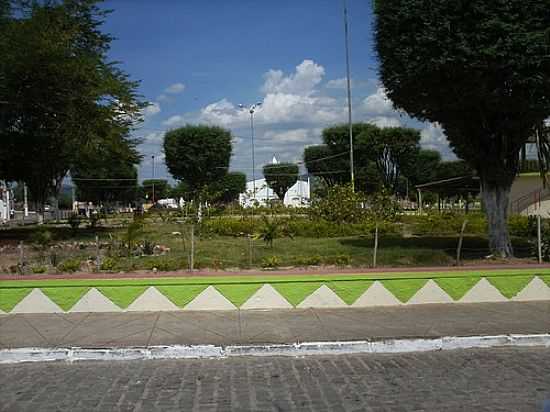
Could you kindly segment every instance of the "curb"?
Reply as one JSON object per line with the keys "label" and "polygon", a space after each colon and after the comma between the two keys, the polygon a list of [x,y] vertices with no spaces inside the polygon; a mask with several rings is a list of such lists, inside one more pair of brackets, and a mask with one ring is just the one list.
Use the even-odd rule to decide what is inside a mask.
{"label": "curb", "polygon": [[116,348],[83,348],[79,347],[63,348],[20,348],[0,350],[0,364],[10,364],[28,362],[73,361],[111,361],[175,359],[191,359],[204,358],[219,359],[244,356],[292,356],[296,357],[316,355],[338,355],[364,353],[377,354],[421,352],[444,350],[503,347],[550,347],[550,334],[532,334],[528,335],[512,334],[511,335],[447,337],[428,339],[391,339],[372,341],[326,342],[314,342],[290,344],[256,345],[233,345],[224,347],[212,345],[198,345],[188,346],[182,345]]}

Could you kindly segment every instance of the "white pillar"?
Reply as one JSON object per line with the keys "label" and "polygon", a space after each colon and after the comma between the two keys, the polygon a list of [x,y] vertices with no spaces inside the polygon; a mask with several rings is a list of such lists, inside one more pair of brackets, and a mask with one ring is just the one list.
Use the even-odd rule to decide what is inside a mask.
{"label": "white pillar", "polygon": [[10,193],[9,189],[6,188],[6,220],[9,221],[11,216],[11,202]]}
{"label": "white pillar", "polygon": [[25,184],[23,184],[24,200],[24,216],[27,217],[28,217],[28,192],[27,185]]}

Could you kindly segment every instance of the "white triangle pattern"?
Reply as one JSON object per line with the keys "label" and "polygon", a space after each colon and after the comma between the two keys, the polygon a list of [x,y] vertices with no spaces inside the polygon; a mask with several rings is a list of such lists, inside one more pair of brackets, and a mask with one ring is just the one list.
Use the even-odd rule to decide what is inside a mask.
{"label": "white triangle pattern", "polygon": [[376,281],[350,306],[355,307],[387,306],[397,306],[402,304],[396,297],[383,286],[381,282]]}
{"label": "white triangle pattern", "polygon": [[492,285],[488,282],[486,278],[483,278],[473,286],[458,302],[465,303],[471,303],[494,302],[505,302],[509,300],[504,296]]}
{"label": "white triangle pattern", "polygon": [[140,296],[129,305],[126,311],[144,311],[142,312],[151,311],[179,311],[180,309],[154,287],[149,287]]}
{"label": "white triangle pattern", "polygon": [[269,284],[264,284],[261,288],[254,293],[240,308],[244,310],[249,309],[292,309],[293,307],[286,299]]}
{"label": "white triangle pattern", "polygon": [[527,285],[525,288],[512,298],[513,301],[531,301],[546,300],[550,300],[550,287],[543,280],[538,277],[534,277]]}
{"label": "white triangle pattern", "polygon": [[347,307],[347,304],[333,291],[325,285],[322,285],[310,295],[303,300],[296,308],[334,308]]}
{"label": "white triangle pattern", "polygon": [[431,279],[420,289],[413,296],[406,304],[425,304],[448,303],[454,303],[453,299]]}
{"label": "white triangle pattern", "polygon": [[95,288],[91,288],[70,310],[69,312],[121,312],[122,310],[110,300],[102,294]]}
{"label": "white triangle pattern", "polygon": [[188,304],[185,306],[184,310],[234,310],[238,308],[234,305],[218,291],[214,287],[210,285],[197,296]]}
{"label": "white triangle pattern", "polygon": [[56,304],[52,301],[38,288],[35,288],[12,309],[11,313],[63,313],[64,311]]}

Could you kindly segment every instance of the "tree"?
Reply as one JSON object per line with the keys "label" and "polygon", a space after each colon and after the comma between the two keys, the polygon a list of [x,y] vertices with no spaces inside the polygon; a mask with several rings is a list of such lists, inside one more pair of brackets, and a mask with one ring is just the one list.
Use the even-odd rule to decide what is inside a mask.
{"label": "tree", "polygon": [[12,12],[4,0],[1,7],[0,44],[0,95],[2,118],[0,141],[1,177],[10,180],[24,181],[37,201],[42,205],[51,194],[56,195],[67,172],[76,165],[84,151],[92,152],[115,135],[126,140],[132,127],[140,118],[143,105],[136,94],[138,83],[133,81],[112,62],[106,60],[112,38],[99,29],[108,13],[98,6],[99,0],[30,1],[18,2],[17,12]]}
{"label": "tree", "polygon": [[357,138],[359,146],[363,146],[366,153],[364,157],[369,157],[371,161],[375,163],[377,169],[384,186],[393,193],[396,193],[402,170],[411,170],[419,151],[420,131],[411,128],[393,127],[380,129],[372,127],[364,130]]}
{"label": "tree", "polygon": [[[550,8],[547,0],[470,1],[426,0],[377,0],[375,4],[376,24],[376,47],[379,58],[381,78],[388,96],[396,107],[423,121],[437,122],[442,126],[455,153],[470,164],[477,172],[481,181],[483,201],[488,221],[490,249],[501,257],[512,256],[512,249],[507,227],[507,219],[510,188],[518,170],[520,149],[537,128],[550,116],[550,69],[548,29],[550,25]],[[547,135],[538,147],[549,147]],[[549,163],[548,150],[545,156],[544,169]]]}
{"label": "tree", "polygon": [[416,185],[431,182],[437,179],[438,173],[441,163],[441,156],[439,152],[435,150],[425,149],[420,149],[416,157],[412,163],[411,167],[407,167],[403,170],[403,174],[409,179],[411,185]]}
{"label": "tree", "polygon": [[83,150],[77,162],[71,169],[71,177],[77,187],[77,198],[96,203],[130,202],[135,200],[138,192],[137,174],[137,167],[142,157],[137,151],[137,141],[114,135],[111,140],[99,146],[95,147],[93,151]]}
{"label": "tree", "polygon": [[277,164],[268,164],[263,167],[263,173],[268,185],[276,194],[282,203],[284,201],[284,197],[287,191],[297,182],[299,170],[298,165],[290,163],[279,163]]}
{"label": "tree", "polygon": [[327,185],[331,186],[349,181],[349,154],[345,153],[335,154],[327,144],[311,146],[305,148],[303,157],[306,168],[311,175],[316,176],[323,180]]}
{"label": "tree", "polygon": [[231,132],[218,126],[195,125],[188,125],[169,131],[165,134],[164,143],[165,161],[169,171],[173,177],[186,183],[191,191],[197,193],[205,187],[222,179],[227,173],[232,150],[231,137]]}
{"label": "tree", "polygon": [[171,195],[171,188],[166,179],[147,179],[142,182],[142,190],[143,194],[147,196],[148,199],[153,199],[153,197],[155,201],[166,198]]}
{"label": "tree", "polygon": [[455,160],[453,161],[447,161],[441,162],[437,168],[436,172],[436,176],[437,180],[441,180],[453,178],[457,177],[474,176],[474,171],[467,162],[460,160]]}
{"label": "tree", "polygon": [[224,203],[230,203],[238,200],[240,194],[246,192],[246,174],[239,172],[229,172],[224,176],[220,182],[212,185],[211,189],[215,194],[215,200]]}

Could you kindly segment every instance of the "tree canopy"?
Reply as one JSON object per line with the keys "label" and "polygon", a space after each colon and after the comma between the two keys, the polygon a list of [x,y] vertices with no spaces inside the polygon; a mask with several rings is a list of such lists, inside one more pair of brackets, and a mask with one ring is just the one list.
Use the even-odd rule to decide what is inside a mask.
{"label": "tree canopy", "polygon": [[[427,0],[377,0],[375,4],[376,24],[375,33],[381,78],[388,96],[398,108],[421,120],[439,123],[443,128],[455,153],[476,169],[481,181],[483,199],[488,218],[490,248],[500,256],[510,256],[512,251],[506,224],[510,189],[518,169],[520,149],[550,115],[550,69],[548,29],[550,25],[550,8],[547,0],[467,1]],[[546,155],[543,164],[547,165],[550,158]],[[541,147],[548,146],[544,138]]]}
{"label": "tree canopy", "polygon": [[35,199],[42,203],[49,195],[57,193],[68,171],[79,164],[86,153],[91,153],[107,141],[130,141],[129,134],[133,125],[141,119],[141,110],[144,105],[137,95],[137,84],[113,63],[106,59],[112,38],[100,30],[107,13],[98,7],[99,0],[79,0],[18,2],[17,13],[10,13],[9,1],[3,0],[0,30],[0,109],[2,119],[0,130],[0,160],[0,177],[9,180],[25,181]]}
{"label": "tree canopy", "polygon": [[[172,192],[171,188],[166,179],[147,179],[142,181],[142,188],[143,196],[151,200],[154,198],[155,201],[166,198],[170,196]],[[154,190],[154,197],[153,194],[153,188]]]}
{"label": "tree canopy", "polygon": [[170,173],[175,179],[185,182],[191,191],[198,192],[221,179],[227,174],[232,151],[231,132],[218,126],[196,125],[187,125],[180,128],[168,131],[165,135],[164,142],[165,162]]}
{"label": "tree canopy", "polygon": [[277,164],[268,164],[263,166],[263,173],[268,185],[276,194],[281,201],[284,201],[284,197],[287,191],[297,182],[299,170],[298,165],[291,163],[286,163],[282,162]]}

